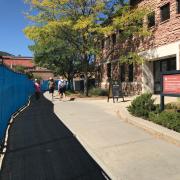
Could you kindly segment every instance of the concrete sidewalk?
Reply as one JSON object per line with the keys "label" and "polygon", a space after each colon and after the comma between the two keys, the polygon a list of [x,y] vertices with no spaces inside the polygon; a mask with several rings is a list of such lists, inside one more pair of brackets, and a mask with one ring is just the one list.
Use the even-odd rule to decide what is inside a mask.
{"label": "concrete sidewalk", "polygon": [[[107,173],[112,179],[129,180],[157,180],[161,179],[166,180],[180,180],[180,148],[173,144],[163,140],[153,133],[148,133],[142,129],[130,124],[125,121],[131,117],[125,110],[130,101],[124,102],[114,103],[111,101],[107,104],[107,99],[101,100],[78,99],[74,101],[59,101],[58,98],[53,100],[54,106],[54,112],[62,121],[76,136],[85,148],[98,163]],[[50,99],[49,93],[45,93],[46,98]],[[121,119],[117,115],[117,111],[123,117]],[[179,132],[175,134],[179,137]]]}

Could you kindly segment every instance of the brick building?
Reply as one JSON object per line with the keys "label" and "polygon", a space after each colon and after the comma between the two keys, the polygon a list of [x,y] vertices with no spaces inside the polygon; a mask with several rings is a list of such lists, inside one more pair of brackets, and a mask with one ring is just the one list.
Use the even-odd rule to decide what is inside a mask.
{"label": "brick building", "polygon": [[[111,55],[107,61],[102,63],[99,67],[99,72],[98,77],[101,81],[101,86],[105,88],[108,84],[108,77],[112,77],[122,82],[122,88],[126,94],[137,94],[142,92],[149,91],[153,93],[160,93],[160,73],[165,71],[178,70],[180,69],[180,0],[131,0],[130,3],[133,8],[146,6],[151,7],[151,12],[148,16],[144,18],[144,22],[152,32],[152,34],[146,41],[137,43],[135,49],[146,59],[142,65],[129,64],[131,65],[125,65],[119,64],[119,61],[115,54]],[[115,42],[118,32],[113,35],[105,39],[103,43],[103,50],[106,54],[106,47],[110,46],[114,46]],[[117,44],[115,46],[119,46]]]}
{"label": "brick building", "polygon": [[16,67],[17,66],[21,66],[26,68],[27,69],[34,69],[35,67],[35,63],[34,65],[33,58],[31,57],[23,57],[7,56],[2,56],[3,60],[3,62],[4,64],[12,69]]}
{"label": "brick building", "polygon": [[30,72],[36,77],[41,77],[43,81],[44,80],[48,80],[50,77],[54,78],[54,75],[52,71],[45,68],[40,68],[38,67],[36,68],[28,71]]}
{"label": "brick building", "polygon": [[51,77],[54,77],[54,75],[52,71],[45,68],[41,68],[36,66],[32,57],[27,57],[19,56],[21,57],[9,56],[2,56],[3,62],[5,65],[12,69],[16,70],[16,67],[19,66],[24,67],[26,72],[30,72],[36,77],[40,77],[44,80],[48,80],[50,76]]}

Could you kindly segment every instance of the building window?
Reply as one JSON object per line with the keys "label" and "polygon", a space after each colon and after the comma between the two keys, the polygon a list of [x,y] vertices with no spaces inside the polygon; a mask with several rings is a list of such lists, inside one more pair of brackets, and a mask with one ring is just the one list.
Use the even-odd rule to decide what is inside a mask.
{"label": "building window", "polygon": [[148,26],[149,28],[155,25],[155,12],[151,12],[148,16]]}
{"label": "building window", "polygon": [[180,11],[180,0],[176,0],[177,4],[177,12],[179,15]]}
{"label": "building window", "polygon": [[173,58],[163,59],[165,60],[154,61],[154,92],[156,93],[160,93],[160,86],[161,88],[160,84],[161,80],[160,77],[162,76],[160,76],[162,72],[171,71],[176,70],[176,57],[171,57]]}
{"label": "building window", "polygon": [[107,66],[107,77],[110,78],[111,78],[111,63],[108,63]]}
{"label": "building window", "polygon": [[105,41],[106,48],[109,48],[110,44],[110,37],[107,37]]}
{"label": "building window", "polygon": [[121,82],[124,82],[125,80],[125,64],[122,64],[120,67],[120,76]]}
{"label": "building window", "polygon": [[161,12],[161,22],[166,21],[164,20],[170,19],[170,4],[169,3],[165,5],[160,8]]}
{"label": "building window", "polygon": [[136,6],[134,5],[138,4],[139,0],[130,0],[130,5],[132,6]]}
{"label": "building window", "polygon": [[133,68],[133,64],[130,64],[128,70],[129,68],[128,76],[129,74],[129,82],[133,82],[134,73]]}
{"label": "building window", "polygon": [[104,38],[101,42],[101,48],[104,49],[104,42],[105,44]]}
{"label": "building window", "polygon": [[112,42],[114,46],[116,43],[116,34],[113,34],[112,37]]}
{"label": "building window", "polygon": [[137,26],[142,27],[143,27],[143,19],[140,19],[135,22]]}

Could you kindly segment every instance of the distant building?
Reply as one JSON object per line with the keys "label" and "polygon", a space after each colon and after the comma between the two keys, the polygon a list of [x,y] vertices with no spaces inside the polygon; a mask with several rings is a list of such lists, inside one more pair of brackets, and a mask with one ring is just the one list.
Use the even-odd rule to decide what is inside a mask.
{"label": "distant building", "polygon": [[42,80],[47,80],[51,77],[54,78],[54,75],[52,71],[45,68],[41,68],[37,67],[36,69],[32,69],[28,71],[31,72],[34,76],[38,76],[42,78]]}
{"label": "distant building", "polygon": [[26,68],[27,69],[34,69],[35,67],[35,63],[34,65],[33,58],[31,57],[25,57],[21,56],[23,57],[6,56],[2,56],[3,60],[3,63],[10,68],[13,69],[17,66],[21,66]]}
{"label": "distant building", "polygon": [[42,78],[44,80],[50,79],[48,78],[50,77],[54,77],[54,75],[52,71],[45,68],[37,67],[34,62],[32,57],[27,57],[19,56],[21,57],[9,56],[2,56],[3,62],[5,65],[14,70],[15,70],[17,66],[19,66],[24,67],[26,72],[31,72],[34,76],[38,76]]}

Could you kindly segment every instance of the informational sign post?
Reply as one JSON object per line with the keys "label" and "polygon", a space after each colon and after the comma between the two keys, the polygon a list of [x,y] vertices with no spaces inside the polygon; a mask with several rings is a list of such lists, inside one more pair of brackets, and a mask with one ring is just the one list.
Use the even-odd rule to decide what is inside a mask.
{"label": "informational sign post", "polygon": [[110,84],[109,86],[108,99],[108,103],[110,98],[112,95],[113,101],[114,103],[115,101],[115,97],[117,100],[117,102],[120,97],[123,99],[124,102],[124,97],[122,91],[121,85],[116,83],[114,84]]}
{"label": "informational sign post", "polygon": [[176,70],[178,71],[172,71],[164,73],[161,74],[161,99],[160,106],[161,110],[164,110],[164,96],[180,97],[180,70]]}

